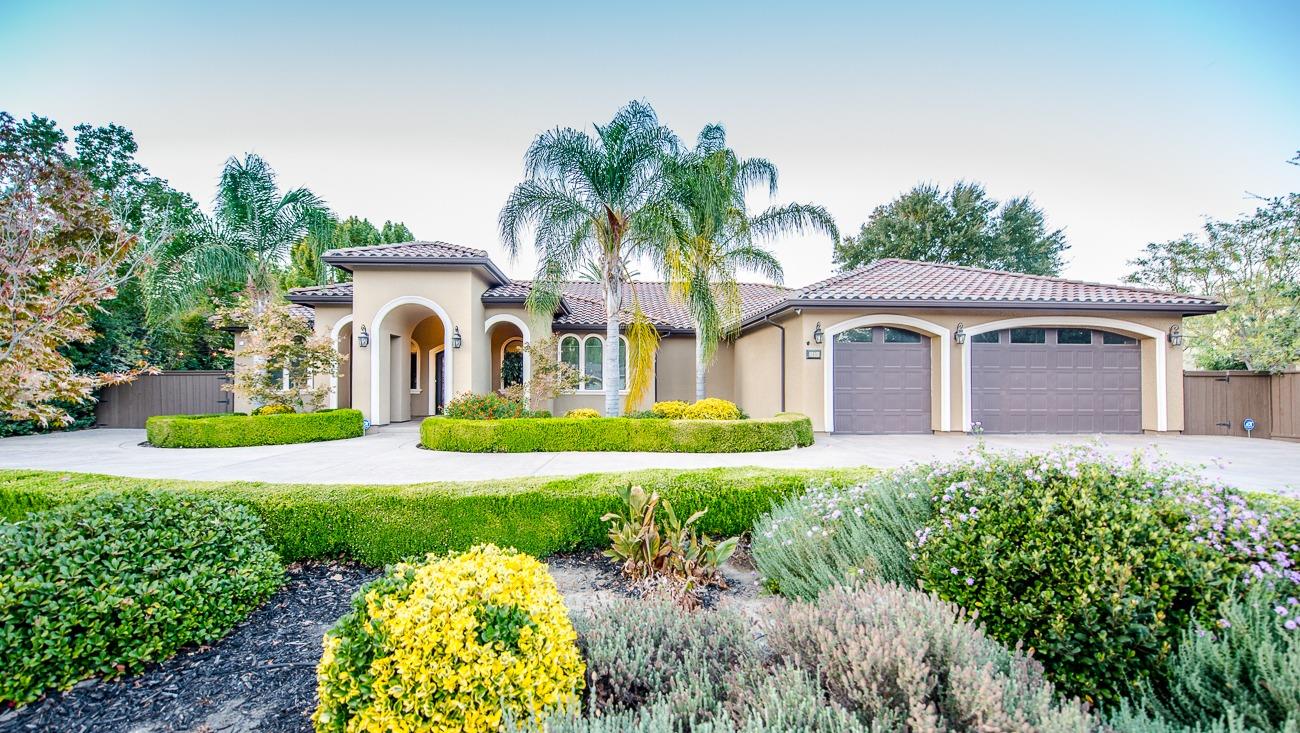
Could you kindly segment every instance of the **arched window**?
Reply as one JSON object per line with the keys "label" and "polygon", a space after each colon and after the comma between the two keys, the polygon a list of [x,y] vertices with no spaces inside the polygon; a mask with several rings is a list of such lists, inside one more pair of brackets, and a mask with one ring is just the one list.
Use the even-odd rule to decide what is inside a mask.
{"label": "arched window", "polygon": [[523,383],[523,341],[521,337],[512,337],[502,345],[500,359],[500,376],[502,389]]}
{"label": "arched window", "polygon": [[580,372],[581,368],[580,359],[580,343],[576,336],[568,335],[561,338],[559,346],[559,356],[561,362]]}
{"label": "arched window", "polygon": [[625,337],[619,336],[619,343],[618,365],[619,385],[619,390],[627,390],[627,369],[628,343]]}
{"label": "arched window", "polygon": [[603,342],[601,338],[593,335],[586,338],[583,344],[583,363],[584,385],[585,389],[598,390],[603,388]]}

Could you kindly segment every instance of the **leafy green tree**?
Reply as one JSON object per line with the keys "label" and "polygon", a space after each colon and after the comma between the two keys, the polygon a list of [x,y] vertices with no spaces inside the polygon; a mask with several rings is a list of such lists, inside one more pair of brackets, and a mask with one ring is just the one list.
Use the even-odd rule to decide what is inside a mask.
{"label": "leafy green tree", "polygon": [[[1165,242],[1148,244],[1141,255],[1128,263],[1134,268],[1128,281],[1171,291],[1193,293],[1215,298],[1229,305],[1225,311],[1188,320],[1184,335],[1199,367],[1210,369],[1239,368],[1277,372],[1300,361],[1300,192],[1263,200],[1255,212],[1233,221],[1207,221],[1200,232]],[[1290,163],[1300,165],[1300,154]]]}
{"label": "leafy green tree", "polygon": [[402,222],[396,222],[386,221],[380,231],[380,239],[382,243],[400,243],[414,241],[415,238],[410,229]]}
{"label": "leafy green tree", "polygon": [[835,261],[844,271],[879,259],[896,258],[988,268],[1043,275],[1057,275],[1063,266],[1063,254],[1068,247],[1063,230],[1048,230],[1044,214],[1029,197],[1014,198],[1002,204],[988,197],[983,187],[978,183],[959,182],[946,192],[931,184],[920,184],[888,204],[876,208],[856,236],[845,237],[835,247]]}
{"label": "leafy green tree", "polygon": [[169,284],[173,305],[192,305],[204,287],[219,287],[239,283],[257,311],[274,301],[294,245],[307,235],[311,226],[319,222],[326,211],[324,202],[307,188],[299,187],[281,193],[274,170],[256,154],[247,154],[243,160],[233,157],[227,161],[219,181],[214,216],[204,218],[198,232],[186,246],[168,254],[167,272],[174,277]]}
{"label": "leafy green tree", "polygon": [[721,125],[709,125],[700,132],[695,148],[669,161],[665,167],[669,185],[671,206],[664,210],[668,217],[661,223],[668,243],[661,266],[670,285],[670,292],[686,304],[695,328],[696,400],[706,398],[706,373],[721,338],[739,326],[741,299],[737,273],[745,269],[779,282],[783,273],[779,262],[759,241],[807,229],[822,232],[837,240],[839,234],[833,219],[822,206],[795,203],[771,207],[751,217],[745,205],[750,188],[763,185],[772,196],[777,191],[777,170],[770,161],[760,158],[741,159],[726,144],[725,131]]}
{"label": "leafy green tree", "polygon": [[[602,376],[606,415],[619,415],[618,337],[627,288],[625,258],[652,253],[666,244],[650,225],[656,209],[666,204],[667,186],[661,169],[666,155],[676,152],[677,140],[648,104],[634,101],[621,108],[608,124],[594,126],[594,134],[571,128],[558,128],[538,135],[525,153],[525,178],[510,194],[499,216],[499,227],[506,247],[513,257],[519,253],[522,230],[531,224],[539,263],[528,306],[546,314],[554,311],[561,296],[561,282],[574,274],[588,260],[596,263],[601,272],[606,315],[606,345],[603,354]],[[637,383],[636,375],[629,375],[631,384]]]}

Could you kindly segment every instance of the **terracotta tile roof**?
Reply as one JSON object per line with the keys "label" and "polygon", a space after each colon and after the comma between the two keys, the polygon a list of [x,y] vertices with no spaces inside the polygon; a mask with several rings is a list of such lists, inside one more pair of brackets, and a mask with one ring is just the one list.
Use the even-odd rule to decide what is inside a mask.
{"label": "terracotta tile roof", "polygon": [[960,305],[967,303],[1017,303],[1125,305],[1214,306],[1217,302],[1208,298],[1136,287],[1104,284],[944,264],[892,259],[883,259],[832,277],[804,288],[792,296],[792,300],[809,301],[906,301],[925,302],[938,301]]}
{"label": "terracotta tile roof", "polygon": [[294,288],[288,290],[286,297],[290,302],[301,303],[319,302],[334,300],[350,302],[353,294],[353,282],[344,282],[326,285]]}
{"label": "terracotta tile roof", "polygon": [[[888,259],[874,262],[795,291],[780,286],[757,283],[741,283],[742,323],[750,323],[786,307],[828,305],[839,303],[966,307],[983,305],[1087,307],[1153,308],[1194,313],[1212,312],[1224,307],[1212,299],[1137,287],[1102,284],[952,265]],[[603,296],[599,282],[571,281],[562,284],[564,312],[553,320],[558,327],[603,328],[605,319]],[[663,329],[686,330],[693,328],[685,306],[670,298],[666,283],[640,280],[632,284],[641,307],[655,324]],[[287,296],[294,303],[350,302],[352,295],[352,282],[290,290]],[[488,289],[482,296],[484,302],[521,302],[531,291],[532,281],[514,280]],[[624,307],[624,322],[630,319],[631,302]],[[388,245],[392,247],[407,247],[415,245]]]}
{"label": "terracotta tile roof", "polygon": [[[600,283],[585,281],[562,282],[563,298],[569,312],[555,319],[556,326],[581,327],[603,327],[605,322],[604,296]],[[677,330],[688,330],[693,327],[686,307],[670,297],[666,282],[637,281],[631,284],[643,312],[659,327]],[[741,283],[742,319],[760,311],[787,297],[793,291],[780,286],[758,283]],[[531,289],[531,281],[515,281],[510,284],[490,289],[484,296],[485,300],[526,298]],[[630,297],[623,310],[625,323],[632,313]]]}
{"label": "terracotta tile roof", "polygon": [[439,241],[414,241],[410,242],[354,247],[329,250],[322,255],[322,259],[337,258],[400,259],[416,258],[421,259],[487,259],[489,254],[485,251]]}

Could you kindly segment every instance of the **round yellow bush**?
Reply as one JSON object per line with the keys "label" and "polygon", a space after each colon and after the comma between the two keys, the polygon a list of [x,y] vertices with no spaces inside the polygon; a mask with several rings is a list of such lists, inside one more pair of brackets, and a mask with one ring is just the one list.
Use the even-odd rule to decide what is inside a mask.
{"label": "round yellow bush", "polygon": [[686,419],[711,420],[736,420],[741,419],[741,413],[738,407],[732,402],[717,398],[707,398],[696,402],[685,409],[684,415]]}
{"label": "round yellow bush", "polygon": [[281,404],[268,404],[255,408],[251,414],[256,416],[261,415],[290,414],[295,412],[294,408],[290,406]]}
{"label": "round yellow bush", "polygon": [[482,544],[465,552],[446,556],[429,555],[423,563],[401,563],[357,592],[352,609],[325,636],[323,654],[317,670],[319,704],[312,718],[318,733],[498,731],[506,714],[525,724],[538,724],[551,713],[577,705],[585,671],[563,600],[544,564],[529,555]]}
{"label": "round yellow bush", "polygon": [[689,406],[687,402],[673,400],[673,401],[656,402],[652,407],[652,411],[657,417],[669,419],[682,419]]}
{"label": "round yellow bush", "polygon": [[594,409],[588,408],[576,408],[565,413],[565,418],[582,418],[584,419],[597,418],[601,417],[601,413]]}

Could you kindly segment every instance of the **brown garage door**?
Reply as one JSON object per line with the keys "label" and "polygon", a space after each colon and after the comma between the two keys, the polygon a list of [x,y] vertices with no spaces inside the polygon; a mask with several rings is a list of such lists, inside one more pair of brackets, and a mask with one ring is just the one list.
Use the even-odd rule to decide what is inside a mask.
{"label": "brown garage door", "polygon": [[853,329],[837,334],[833,343],[833,430],[840,433],[931,433],[930,399],[930,338],[911,331],[877,326]]}
{"label": "brown garage door", "polygon": [[1138,341],[1126,336],[1088,329],[1024,328],[978,334],[972,337],[972,419],[988,433],[1137,433],[1141,431],[1141,359]]}

